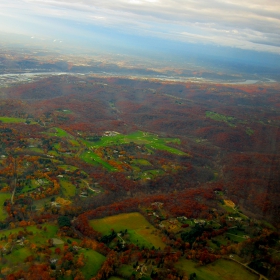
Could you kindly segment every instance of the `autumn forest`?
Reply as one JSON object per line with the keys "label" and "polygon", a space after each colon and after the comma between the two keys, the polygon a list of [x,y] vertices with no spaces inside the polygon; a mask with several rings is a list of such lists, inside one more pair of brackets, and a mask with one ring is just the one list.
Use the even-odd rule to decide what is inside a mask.
{"label": "autumn forest", "polygon": [[108,279],[112,280],[131,279],[280,279],[280,245],[279,241],[280,209],[280,84],[264,82],[250,85],[243,84],[165,80],[83,74],[46,75],[36,79],[15,82],[0,88],[0,257],[0,279]]}

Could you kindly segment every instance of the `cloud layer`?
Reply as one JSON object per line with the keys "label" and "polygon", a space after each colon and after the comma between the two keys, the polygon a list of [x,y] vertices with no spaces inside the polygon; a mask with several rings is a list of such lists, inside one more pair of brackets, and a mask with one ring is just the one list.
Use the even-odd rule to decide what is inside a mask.
{"label": "cloud layer", "polygon": [[[49,37],[52,29],[71,30],[71,24],[75,25],[80,23],[84,26],[88,25],[94,33],[94,27],[105,27],[126,34],[157,37],[177,41],[235,47],[239,48],[280,53],[280,2],[273,0],[249,0],[245,1],[237,0],[113,0],[22,0],[2,0],[0,4],[0,30],[8,32],[36,32],[36,26],[49,26]],[[62,20],[67,20],[69,25],[65,26],[58,24]],[[80,32],[90,32],[81,28]]]}

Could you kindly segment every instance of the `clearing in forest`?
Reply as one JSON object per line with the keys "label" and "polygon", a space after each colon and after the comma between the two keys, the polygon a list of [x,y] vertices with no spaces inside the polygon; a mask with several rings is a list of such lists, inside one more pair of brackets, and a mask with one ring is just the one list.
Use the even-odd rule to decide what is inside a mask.
{"label": "clearing in forest", "polygon": [[198,266],[196,262],[190,261],[192,260],[181,259],[175,266],[185,271],[188,277],[192,273],[197,274],[195,279],[200,280],[238,280],[242,279],[251,280],[256,280],[260,278],[248,270],[241,265],[232,261],[221,259],[218,260],[213,263],[206,265],[202,266]]}
{"label": "clearing in forest", "polygon": [[11,193],[0,193],[0,203],[1,207],[0,212],[0,221],[3,221],[8,215],[6,211],[3,206],[6,199],[10,199],[11,197]]}
{"label": "clearing in forest", "polygon": [[163,150],[174,154],[181,155],[189,155],[178,149],[168,146],[169,143],[180,144],[180,140],[177,138],[159,138],[156,134],[152,134],[147,132],[138,131],[127,135],[117,134],[113,136],[104,136],[99,140],[95,142],[84,141],[87,145],[93,148],[105,147],[114,145],[127,144],[133,142],[140,145],[143,144],[148,148],[153,149]]}
{"label": "clearing in forest", "polygon": [[100,232],[104,235],[110,234],[112,229],[113,229],[117,232],[123,231],[123,233],[126,229],[129,236],[129,241],[140,246],[160,248],[164,248],[165,244],[162,241],[158,231],[139,213],[133,212],[135,213],[128,213],[111,216],[100,219],[97,219],[90,221],[90,225],[96,230]]}
{"label": "clearing in forest", "polygon": [[235,203],[230,200],[224,200],[225,205],[229,207],[234,208],[235,207]]}

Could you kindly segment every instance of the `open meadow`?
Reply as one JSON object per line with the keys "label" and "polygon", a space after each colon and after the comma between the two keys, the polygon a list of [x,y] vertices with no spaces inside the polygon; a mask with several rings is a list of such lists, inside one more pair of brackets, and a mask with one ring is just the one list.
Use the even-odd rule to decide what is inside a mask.
{"label": "open meadow", "polygon": [[239,264],[232,261],[221,259],[218,260],[213,263],[204,266],[200,266],[196,263],[190,260],[182,259],[174,266],[183,270],[188,276],[192,273],[196,273],[196,280],[239,280],[243,279],[250,280],[256,280],[260,278],[249,271]]}
{"label": "open meadow", "polygon": [[139,213],[124,213],[126,214],[121,214],[100,219],[91,220],[90,225],[96,230],[100,232],[104,235],[110,234],[112,229],[117,232],[123,231],[127,230],[129,237],[129,242],[140,246],[160,248],[162,249],[166,246],[162,241],[157,230]]}

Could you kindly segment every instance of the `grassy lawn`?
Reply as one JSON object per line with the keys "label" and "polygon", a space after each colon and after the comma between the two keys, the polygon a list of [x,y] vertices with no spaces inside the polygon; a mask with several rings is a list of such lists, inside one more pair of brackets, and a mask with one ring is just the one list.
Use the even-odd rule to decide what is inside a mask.
{"label": "grassy lawn", "polygon": [[160,237],[154,234],[156,230],[141,214],[137,213],[130,213],[126,214],[121,214],[104,218],[102,219],[98,219],[90,221],[90,225],[96,230],[100,232],[104,235],[110,234],[112,228],[117,232],[127,230],[128,235],[131,242],[140,246],[145,246],[150,248],[153,246],[156,248],[164,248],[165,246]]}
{"label": "grassy lawn", "polygon": [[187,155],[187,154],[179,150],[168,146],[162,143],[154,143],[156,142],[149,144],[146,145],[148,149],[149,148],[160,150],[166,151],[173,154],[180,155]]}
{"label": "grassy lawn", "polygon": [[[33,232],[33,235],[30,235],[26,237],[26,239],[33,243],[38,244],[46,244],[47,240],[47,239],[55,237],[58,230],[58,226],[53,224],[47,223],[41,225],[42,229],[39,229],[35,226],[27,226],[26,229]],[[8,237],[11,232],[13,234],[23,230],[20,226],[19,228],[3,230],[0,233],[0,237],[4,236]],[[0,242],[0,243],[3,247],[7,242],[8,241],[4,240]],[[46,232],[43,228],[46,227]]]}
{"label": "grassy lawn", "polygon": [[153,178],[160,175],[164,174],[164,171],[162,170],[148,170],[146,171],[141,174],[139,174],[139,177],[142,179]]}
{"label": "grassy lawn", "polygon": [[30,256],[32,254],[28,248],[22,247],[24,248],[17,248],[13,250],[11,254],[5,256],[6,261],[7,259],[7,264],[3,265],[1,262],[0,267],[1,268],[6,266],[10,267],[9,266],[23,263],[26,257]]}
{"label": "grassy lawn", "polygon": [[67,198],[75,196],[76,191],[76,187],[71,183],[68,180],[64,179],[60,179],[59,181],[62,188],[62,192],[65,197]]}
{"label": "grassy lawn", "polygon": [[110,171],[116,171],[116,169],[112,166],[97,155],[94,152],[90,151],[85,151],[85,152],[81,154],[80,158],[83,160],[87,163],[95,165],[98,164],[102,165],[104,167]]}
{"label": "grassy lawn", "polygon": [[74,171],[78,169],[77,167],[70,165],[58,165],[58,167],[63,169],[64,170],[73,172]]}
{"label": "grassy lawn", "polygon": [[177,149],[168,146],[165,144],[171,143],[180,144],[180,140],[176,138],[159,138],[157,135],[140,131],[139,131],[126,135],[118,134],[114,136],[105,136],[100,139],[100,140],[95,142],[83,141],[86,146],[93,148],[97,148],[102,147],[122,144],[126,144],[132,142],[136,143],[137,144],[146,144],[147,148],[149,148],[163,150],[167,151],[174,154],[181,155],[187,155],[187,154]]}
{"label": "grassy lawn", "polygon": [[32,191],[37,188],[41,186],[49,186],[50,184],[50,182],[44,178],[42,179],[37,180],[33,179],[31,180],[30,184],[27,184],[22,188],[21,193],[24,193]]}
{"label": "grassy lawn", "polygon": [[76,140],[72,140],[74,139],[70,140],[69,139],[69,143],[73,146],[76,147],[80,147],[80,145],[78,141]]}
{"label": "grassy lawn", "polygon": [[131,277],[132,274],[135,270],[132,266],[128,265],[122,265],[118,270],[117,272],[126,279],[130,279],[128,278]]}
{"label": "grassy lawn", "polygon": [[4,203],[6,199],[10,199],[11,198],[11,194],[9,193],[0,193],[0,208],[1,206],[0,210],[1,208],[0,213],[0,221],[4,220],[7,216],[7,214],[3,206]]}
{"label": "grassy lawn", "polygon": [[51,150],[52,151],[48,151],[48,155],[56,157],[57,156],[59,156],[59,153],[57,151]]}
{"label": "grassy lawn", "polygon": [[239,280],[243,279],[250,280],[256,280],[259,278],[247,270],[242,266],[234,262],[226,260],[221,259],[214,262],[214,263],[203,266],[198,267],[196,263],[190,260],[182,259],[175,266],[185,271],[186,275],[188,276],[192,273],[196,273],[197,277],[196,280]]}
{"label": "grassy lawn", "polygon": [[97,274],[98,271],[101,267],[106,258],[102,255],[97,252],[96,251],[83,249],[82,252],[84,255],[86,259],[85,266],[81,268],[81,270],[84,275],[86,279],[89,279]]}
{"label": "grassy lawn", "polygon": [[134,159],[132,162],[136,165],[148,166],[152,164],[147,160],[145,159]]}
{"label": "grassy lawn", "polygon": [[246,134],[250,136],[254,134],[254,130],[250,128],[247,128],[246,130]]}
{"label": "grassy lawn", "polygon": [[5,123],[21,123],[26,122],[26,119],[19,118],[7,117],[0,117],[0,122]]}
{"label": "grassy lawn", "polygon": [[73,137],[72,135],[68,133],[64,130],[63,129],[56,127],[52,127],[54,128],[51,128],[47,134],[50,136],[52,136],[63,137],[72,139]]}
{"label": "grassy lawn", "polygon": [[224,115],[210,111],[207,111],[205,114],[207,115],[205,116],[214,120],[224,122],[228,124],[228,125],[233,127],[235,126],[233,122],[236,120],[234,117]]}
{"label": "grassy lawn", "polygon": [[245,241],[243,240],[247,239],[242,236],[229,233],[226,233],[226,234],[230,239],[231,241],[235,241],[239,243]]}
{"label": "grassy lawn", "polygon": [[33,152],[34,152],[43,154],[44,152],[44,150],[40,148],[34,147],[26,149]]}

